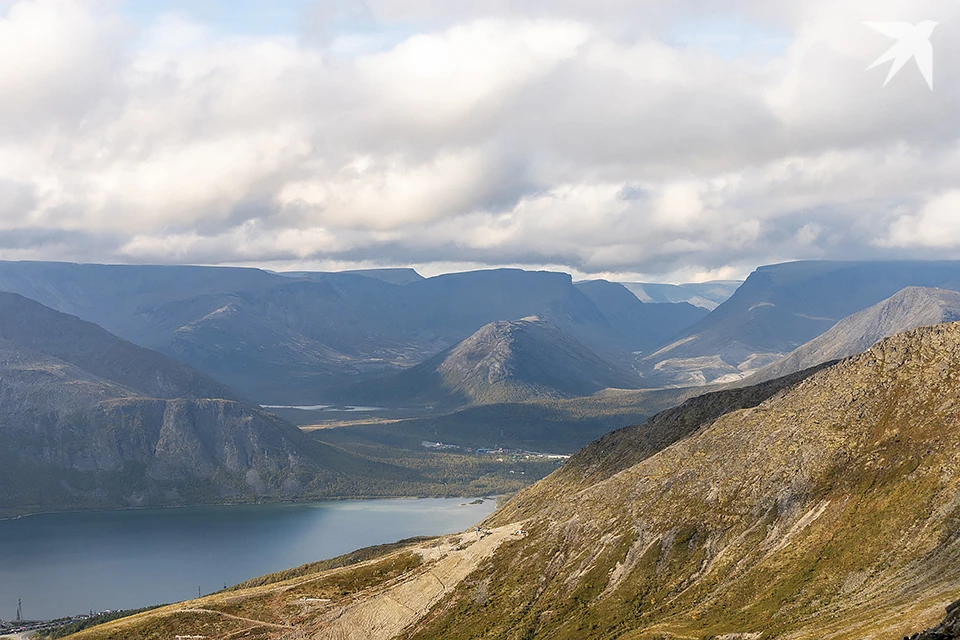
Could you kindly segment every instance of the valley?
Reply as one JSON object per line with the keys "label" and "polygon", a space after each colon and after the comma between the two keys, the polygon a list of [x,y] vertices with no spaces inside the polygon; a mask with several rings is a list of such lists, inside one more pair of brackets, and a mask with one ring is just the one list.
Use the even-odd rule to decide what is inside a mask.
{"label": "valley", "polygon": [[[943,607],[959,597],[953,574],[929,568],[953,563],[950,440],[952,377],[959,342],[960,294],[944,287],[960,280],[960,263],[797,263],[760,268],[738,289],[729,284],[675,289],[597,281],[575,282],[565,274],[501,270],[420,279],[410,272],[273,274],[245,269],[198,268],[184,287],[177,268],[0,263],[0,277],[26,294],[0,292],[0,477],[6,489],[0,507],[4,515],[196,505],[192,509],[299,508],[316,500],[421,497],[512,496],[477,528],[358,556],[355,565],[308,564],[365,544],[351,533],[351,545],[259,569],[237,565],[221,586],[306,561],[308,566],[80,631],[75,638],[164,638],[169,633],[212,637],[555,638],[807,637],[856,638],[862,633],[913,633],[940,623]],[[137,343],[32,299],[26,293],[95,318],[102,303],[118,305],[108,322]],[[105,277],[130,283],[123,304],[96,297]],[[189,596],[143,597],[110,605],[129,609]],[[419,516],[404,537],[438,533]],[[869,544],[850,545],[857,531],[867,532]]]}
{"label": "valley", "polygon": [[172,633],[259,638],[327,637],[420,638],[681,638],[685,637],[900,638],[940,624],[946,607],[959,597],[956,529],[960,473],[955,463],[960,323],[914,329],[885,339],[861,355],[789,378],[697,397],[646,422],[613,433],[582,450],[553,475],[514,496],[475,530],[425,543],[414,543],[354,566],[326,570],[321,566],[252,582],[236,590],[156,610],[81,633],[77,639],[152,638]]}
{"label": "valley", "polygon": [[276,0],[0,0],[0,499],[0,640],[960,640],[960,89],[960,3],[850,0],[560,0]]}

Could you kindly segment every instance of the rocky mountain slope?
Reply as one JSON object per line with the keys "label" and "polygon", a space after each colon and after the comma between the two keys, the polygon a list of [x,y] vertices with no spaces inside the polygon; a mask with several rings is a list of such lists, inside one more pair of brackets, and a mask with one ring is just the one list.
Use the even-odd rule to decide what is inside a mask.
{"label": "rocky mountain slope", "polygon": [[[159,628],[219,638],[233,632],[247,638],[289,637],[384,638],[614,638],[650,640],[668,638],[898,639],[940,624],[944,608],[960,596],[960,404],[960,323],[920,328],[885,339],[864,353],[821,370],[779,390],[783,383],[713,394],[616,435],[571,460],[570,466],[515,497],[485,524],[485,530],[415,545],[358,566],[307,575],[163,609],[89,632],[81,638],[145,638]],[[672,427],[687,437],[657,439]],[[651,448],[636,453],[649,432]]]}
{"label": "rocky mountain slope", "polygon": [[361,397],[373,403],[414,403],[439,407],[451,407],[585,396],[609,387],[634,387],[640,381],[634,373],[607,362],[572,336],[549,322],[533,318],[514,321],[501,321],[488,324],[452,348],[410,369],[373,381]]}
{"label": "rocky mountain slope", "polygon": [[960,320],[960,292],[924,287],[907,287],[883,301],[841,320],[828,331],[799,347],[779,361],[761,369],[750,377],[750,381],[771,380],[827,361],[840,359],[863,352],[882,338],[918,327]]}
{"label": "rocky mountain slope", "polygon": [[413,366],[455,345],[489,323],[536,315],[555,324],[604,358],[630,363],[632,351],[647,350],[686,327],[703,313],[687,304],[645,305],[630,297],[628,306],[617,303],[609,308],[610,317],[565,274],[504,269],[448,274],[425,279],[405,270],[328,273],[273,274],[255,269],[15,262],[0,262],[0,290],[18,293],[56,309],[99,324],[112,333],[185,362],[259,402],[271,404],[314,404],[336,398],[353,403],[341,394],[361,379]]}
{"label": "rocky mountain slope", "polygon": [[703,319],[685,330],[670,344],[645,357],[642,369],[651,384],[702,384],[707,382],[736,380],[774,362],[801,345],[826,331],[843,318],[878,303],[908,286],[932,287],[953,290],[960,290],[960,261],[912,261],[856,262],[802,261],[761,267],[754,271],[732,296]]}
{"label": "rocky mountain slope", "polygon": [[351,489],[353,479],[365,471],[363,462],[310,439],[293,425],[245,403],[235,392],[185,365],[111,335],[100,327],[58,312],[15,294],[0,293],[0,487],[0,514],[51,510],[181,504],[323,495]]}
{"label": "rocky mountain slope", "polygon": [[43,305],[19,295],[0,291],[0,338],[23,348],[40,352],[46,356],[71,364],[92,375],[119,383],[131,391],[147,396],[161,398],[194,397],[240,400],[240,396],[230,388],[188,366],[163,355],[137,346],[112,334],[96,325],[73,316],[56,312]]}
{"label": "rocky mountain slope", "polygon": [[960,601],[957,601],[946,607],[946,617],[939,625],[926,631],[909,636],[908,640],[955,640],[960,637]]}

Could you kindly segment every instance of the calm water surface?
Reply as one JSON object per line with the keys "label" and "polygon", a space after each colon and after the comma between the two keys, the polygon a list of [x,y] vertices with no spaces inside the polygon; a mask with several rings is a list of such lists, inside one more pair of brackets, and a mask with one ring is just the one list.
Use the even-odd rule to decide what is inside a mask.
{"label": "calm water surface", "polygon": [[199,589],[205,594],[263,574],[342,554],[358,548],[419,535],[434,535],[464,530],[494,512],[494,500],[471,506],[463,499],[413,499],[326,502],[294,505],[259,505],[40,515],[0,522],[0,620],[15,617],[18,596],[23,599],[23,612],[26,619],[46,619],[96,610],[130,608],[195,598]]}

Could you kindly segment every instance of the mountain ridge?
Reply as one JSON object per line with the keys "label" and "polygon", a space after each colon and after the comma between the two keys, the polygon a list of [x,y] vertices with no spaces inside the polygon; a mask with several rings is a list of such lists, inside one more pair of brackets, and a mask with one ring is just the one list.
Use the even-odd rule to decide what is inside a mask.
{"label": "mountain ridge", "polygon": [[778,360],[791,351],[826,331],[843,318],[888,298],[907,286],[937,287],[953,290],[960,289],[960,261],[797,261],[758,267],[733,294],[706,317],[682,331],[675,340],[644,359],[642,370],[650,380],[662,385],[691,384],[739,379]]}
{"label": "mountain ridge", "polygon": [[412,403],[427,404],[438,407],[457,407],[586,396],[603,389],[620,385],[635,386],[639,381],[635,374],[606,361],[569,334],[552,324],[535,317],[512,321],[497,321],[486,325],[453,347],[407,370],[373,381],[361,397],[372,402]]}
{"label": "mountain ridge", "polygon": [[[787,381],[693,400],[660,419],[688,423],[687,434],[649,455],[601,466],[600,480],[586,476],[586,486],[569,483],[562,469],[512,499],[476,530],[406,547],[361,566],[298,575],[290,580],[173,606],[79,637],[87,640],[142,637],[137,631],[160,626],[209,635],[218,612],[242,612],[244,622],[229,631],[264,638],[263,621],[315,637],[467,640],[476,637],[653,640],[660,638],[834,640],[900,638],[940,624],[944,609],[960,596],[960,466],[956,462],[960,436],[957,399],[960,389],[960,322],[916,329],[884,339],[864,353]],[[634,438],[616,438],[600,449],[605,454],[630,454]],[[587,453],[574,465],[589,471],[593,454]],[[323,600],[305,604],[304,593]],[[184,617],[200,609],[206,617]]]}
{"label": "mountain ridge", "polygon": [[796,349],[782,359],[759,370],[748,378],[748,382],[773,379],[830,360],[837,360],[863,352],[881,339],[918,327],[960,320],[960,293],[944,289],[924,287],[906,287],[887,299],[841,320],[827,331]]}
{"label": "mountain ridge", "polygon": [[359,381],[416,365],[458,343],[488,323],[537,315],[556,324],[605,359],[629,367],[635,350],[646,350],[706,313],[688,305],[643,305],[619,285],[609,284],[621,299],[604,314],[593,300],[574,285],[569,274],[513,269],[496,269],[413,278],[404,284],[385,283],[382,272],[303,273],[298,277],[239,268],[0,262],[0,288],[96,323],[120,337],[182,361],[246,395],[266,404],[317,404],[339,395]]}

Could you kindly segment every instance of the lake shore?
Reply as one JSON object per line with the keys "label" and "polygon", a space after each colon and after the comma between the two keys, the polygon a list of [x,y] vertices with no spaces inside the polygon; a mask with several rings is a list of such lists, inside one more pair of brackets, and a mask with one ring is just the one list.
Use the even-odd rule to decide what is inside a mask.
{"label": "lake shore", "polygon": [[[440,535],[465,530],[489,516],[496,509],[496,499],[477,504],[471,499],[380,499],[320,501],[305,503],[234,505],[39,514],[32,517],[0,522],[0,603],[14,602],[22,595],[24,612],[34,619],[53,619],[85,612],[135,608],[196,597],[263,575],[351,552],[358,548],[394,542],[411,537]],[[76,580],[63,580],[63,566],[69,566],[71,575],[84,576],[83,589]],[[0,609],[0,618],[12,618],[14,612]]]}

